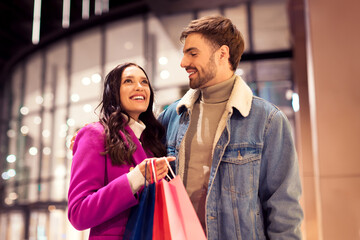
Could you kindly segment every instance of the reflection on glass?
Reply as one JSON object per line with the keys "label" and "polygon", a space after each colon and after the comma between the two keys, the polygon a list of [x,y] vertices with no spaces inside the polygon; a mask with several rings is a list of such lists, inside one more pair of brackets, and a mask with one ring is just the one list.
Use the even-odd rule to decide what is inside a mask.
{"label": "reflection on glass", "polygon": [[39,125],[42,121],[41,117],[37,116],[35,116],[33,120],[35,124]]}
{"label": "reflection on glass", "polygon": [[92,80],[88,77],[84,77],[83,79],[82,77],[82,84],[85,86],[90,85],[91,81]]}
{"label": "reflection on glass", "polygon": [[16,132],[12,129],[9,129],[7,132],[7,136],[10,138],[14,138],[16,136]]}
{"label": "reflection on glass", "polygon": [[75,124],[75,120],[71,118],[70,117],[67,121],[68,126],[74,126]]}
{"label": "reflection on glass", "polygon": [[297,93],[293,93],[292,96],[292,105],[294,112],[298,112],[300,108],[299,99],[299,95]]}
{"label": "reflection on glass", "polygon": [[72,94],[71,97],[71,101],[74,102],[78,102],[80,100],[80,96],[79,95],[75,93],[76,94]]}
{"label": "reflection on glass", "polygon": [[42,135],[44,138],[48,138],[50,135],[50,131],[45,129],[44,131],[43,129]]}
{"label": "reflection on glass", "polygon": [[93,107],[89,104],[86,104],[83,106],[83,110],[86,112],[91,112],[92,108]]}
{"label": "reflection on glass", "polygon": [[43,154],[46,155],[50,155],[51,153],[51,148],[47,147],[43,148]]}
{"label": "reflection on glass", "polygon": [[35,98],[35,102],[40,105],[41,104],[42,104],[44,100],[42,96],[38,96]]}
{"label": "reflection on glass", "polygon": [[2,177],[4,180],[8,180],[10,177],[8,174],[8,172],[4,172],[2,173]]}
{"label": "reflection on glass", "polygon": [[170,74],[168,70],[164,70],[160,72],[160,77],[163,79],[168,79],[170,75]]}
{"label": "reflection on glass", "polygon": [[12,193],[9,193],[9,199],[14,200],[16,200],[18,198],[18,194],[14,192],[10,192]]}
{"label": "reflection on glass", "polygon": [[21,107],[20,109],[20,113],[23,115],[27,115],[29,113],[29,109],[28,108],[24,106],[25,107]]}
{"label": "reflection on glass", "polygon": [[29,127],[28,127],[24,125],[25,126],[22,126],[20,130],[23,135],[27,135],[29,132]]}
{"label": "reflection on glass", "polygon": [[168,63],[168,59],[165,57],[160,57],[159,59],[159,63],[162,65],[166,65]]}
{"label": "reflection on glass", "polygon": [[242,76],[244,74],[244,70],[240,68],[238,68],[235,73],[236,74]]}
{"label": "reflection on glass", "polygon": [[16,156],[12,154],[10,155],[8,155],[6,159],[8,163],[12,163],[16,161]]}
{"label": "reflection on glass", "polygon": [[98,73],[94,74],[91,76],[91,81],[92,79],[93,83],[100,83],[101,82],[101,78],[100,74],[96,74]]}
{"label": "reflection on glass", "polygon": [[38,151],[36,147],[31,147],[29,150],[30,155],[34,156],[37,155]]}

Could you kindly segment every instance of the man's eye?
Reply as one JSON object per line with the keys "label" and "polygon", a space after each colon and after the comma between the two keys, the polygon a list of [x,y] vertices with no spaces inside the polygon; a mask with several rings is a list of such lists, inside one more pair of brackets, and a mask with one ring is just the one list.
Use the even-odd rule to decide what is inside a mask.
{"label": "man's eye", "polygon": [[194,53],[190,53],[190,55],[194,57],[195,56],[198,54]]}

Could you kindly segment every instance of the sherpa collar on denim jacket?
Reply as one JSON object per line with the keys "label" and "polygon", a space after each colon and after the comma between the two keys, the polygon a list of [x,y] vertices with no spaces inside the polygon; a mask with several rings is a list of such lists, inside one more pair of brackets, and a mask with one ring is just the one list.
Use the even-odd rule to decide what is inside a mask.
{"label": "sherpa collar on denim jacket", "polygon": [[[236,76],[234,86],[226,107],[226,112],[232,113],[233,107],[239,111],[243,115],[241,116],[248,117],[251,107],[252,100],[253,94],[251,90],[245,82],[240,76]],[[177,106],[177,113],[179,114],[186,109],[192,110],[193,107],[200,95],[201,89],[190,89],[182,98],[179,102]]]}

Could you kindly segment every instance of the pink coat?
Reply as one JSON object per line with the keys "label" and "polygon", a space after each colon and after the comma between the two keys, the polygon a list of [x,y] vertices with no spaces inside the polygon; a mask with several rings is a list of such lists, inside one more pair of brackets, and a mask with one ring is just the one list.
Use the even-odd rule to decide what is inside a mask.
{"label": "pink coat", "polygon": [[[68,197],[68,216],[69,220],[74,227],[79,230],[83,230],[91,228],[89,239],[105,239],[109,240],[118,239],[122,239],[130,211],[130,208],[138,203],[138,199],[133,194],[128,179],[126,175],[129,171],[130,165],[112,166],[110,156],[107,154],[107,166],[108,184],[104,187],[105,169],[105,156],[100,153],[105,151],[104,146],[105,142],[104,127],[98,122],[83,127],[78,133],[76,137],[73,149],[73,157],[71,171],[71,176]],[[147,156],[139,141],[129,126],[125,126],[125,130],[129,132],[137,148],[133,156],[136,164],[151,156]]]}

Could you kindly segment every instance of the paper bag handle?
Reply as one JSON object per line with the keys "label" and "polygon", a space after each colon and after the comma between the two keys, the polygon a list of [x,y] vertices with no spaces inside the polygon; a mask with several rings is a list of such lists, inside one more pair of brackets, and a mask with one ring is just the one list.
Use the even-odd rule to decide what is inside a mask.
{"label": "paper bag handle", "polygon": [[[174,179],[175,177],[175,175],[166,157],[164,157],[164,158],[169,169],[173,177]],[[171,179],[169,176],[167,177],[170,179]]]}

